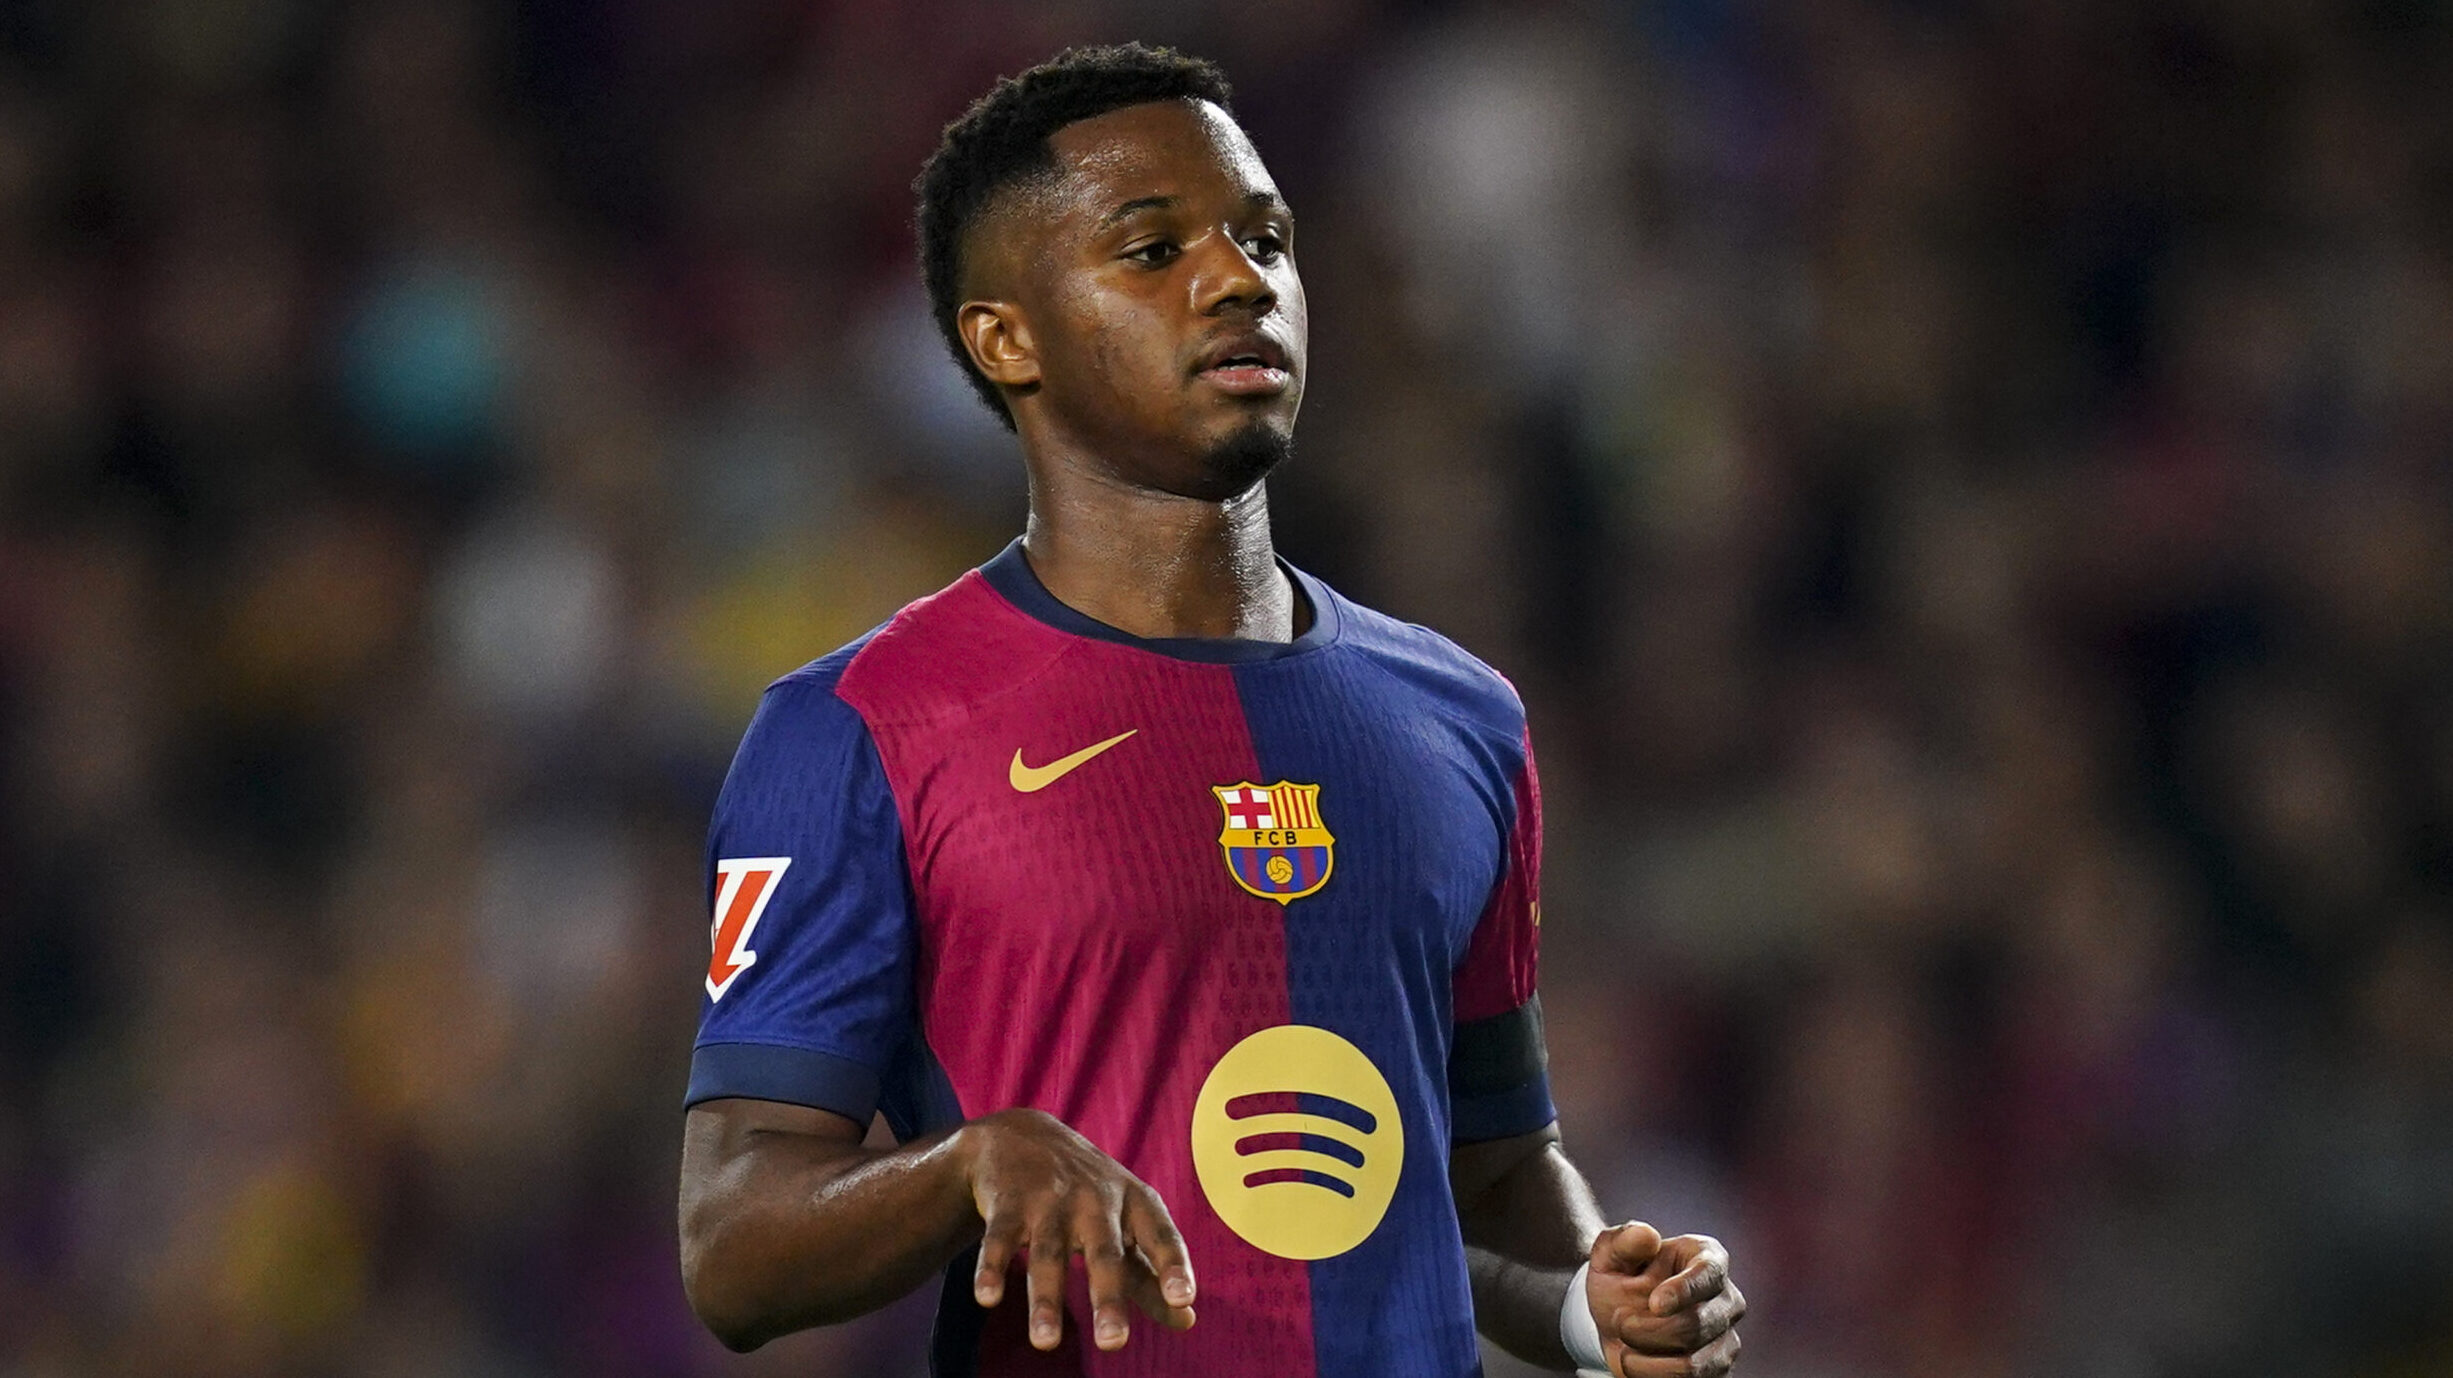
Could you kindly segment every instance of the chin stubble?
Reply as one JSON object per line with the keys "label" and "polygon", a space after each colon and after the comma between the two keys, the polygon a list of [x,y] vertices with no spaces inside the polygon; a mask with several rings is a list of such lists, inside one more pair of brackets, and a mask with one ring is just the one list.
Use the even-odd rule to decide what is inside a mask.
{"label": "chin stubble", "polygon": [[1229,496],[1245,492],[1292,456],[1293,443],[1291,436],[1257,420],[1227,435],[1204,458],[1204,470],[1217,491]]}

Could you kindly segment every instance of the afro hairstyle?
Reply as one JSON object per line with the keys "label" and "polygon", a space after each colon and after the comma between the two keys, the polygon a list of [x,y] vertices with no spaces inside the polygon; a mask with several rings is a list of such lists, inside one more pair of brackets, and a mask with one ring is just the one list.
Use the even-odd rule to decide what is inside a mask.
{"label": "afro hairstyle", "polygon": [[1166,100],[1204,100],[1227,109],[1232,88],[1215,64],[1161,47],[1127,44],[1070,48],[1015,77],[1004,78],[949,125],[915,182],[920,265],[932,315],[951,353],[974,389],[1010,431],[1014,422],[998,389],[974,364],[957,327],[965,237],[1003,191],[1055,170],[1049,136],[1066,126],[1130,106]]}

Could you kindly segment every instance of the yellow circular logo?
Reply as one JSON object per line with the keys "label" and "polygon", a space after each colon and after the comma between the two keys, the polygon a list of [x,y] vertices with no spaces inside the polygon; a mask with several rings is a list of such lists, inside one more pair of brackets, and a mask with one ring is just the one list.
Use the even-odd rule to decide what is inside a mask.
{"label": "yellow circular logo", "polygon": [[1246,1242],[1277,1257],[1308,1260],[1335,1256],[1356,1247],[1376,1229],[1392,1201],[1402,1169],[1405,1138],[1393,1092],[1366,1054],[1336,1033],[1308,1025],[1285,1025],[1257,1031],[1230,1049],[1211,1070],[1197,1098],[1192,1117],[1192,1149],[1197,1176],[1212,1208]]}

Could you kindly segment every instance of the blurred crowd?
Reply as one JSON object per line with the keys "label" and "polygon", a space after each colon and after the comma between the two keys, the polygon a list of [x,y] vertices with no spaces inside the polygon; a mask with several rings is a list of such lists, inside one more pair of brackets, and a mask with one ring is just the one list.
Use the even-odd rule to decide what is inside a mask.
{"label": "blurred crowd", "polygon": [[944,123],[991,80],[1076,41],[1144,37],[1217,57],[1295,210],[1316,343],[1300,454],[1272,487],[1282,549],[1353,596],[1448,631],[1524,689],[1549,796],[1546,998],[1565,1136],[1613,1212],[1727,1238],[1754,1308],[1744,1371],[1768,1378],[2453,1374],[2453,102],[2453,9],[2441,0],[1647,0],[1646,4],[877,0],[5,0],[0,48],[0,1376],[916,1374],[928,1300],[736,1359],[697,1331],[681,1300],[671,1219],[681,1096],[706,949],[700,842],[711,798],[760,687],[993,553],[1020,523],[1018,462],[941,353],[913,269],[908,183]]}

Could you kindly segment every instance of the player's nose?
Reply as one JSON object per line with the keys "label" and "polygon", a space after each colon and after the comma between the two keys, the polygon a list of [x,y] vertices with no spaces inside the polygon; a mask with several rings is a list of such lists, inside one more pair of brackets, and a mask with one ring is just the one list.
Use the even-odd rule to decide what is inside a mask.
{"label": "player's nose", "polygon": [[1195,250],[1197,257],[1192,282],[1195,308],[1205,315],[1239,307],[1260,314],[1274,308],[1278,297],[1266,271],[1256,262],[1231,232],[1209,234]]}

